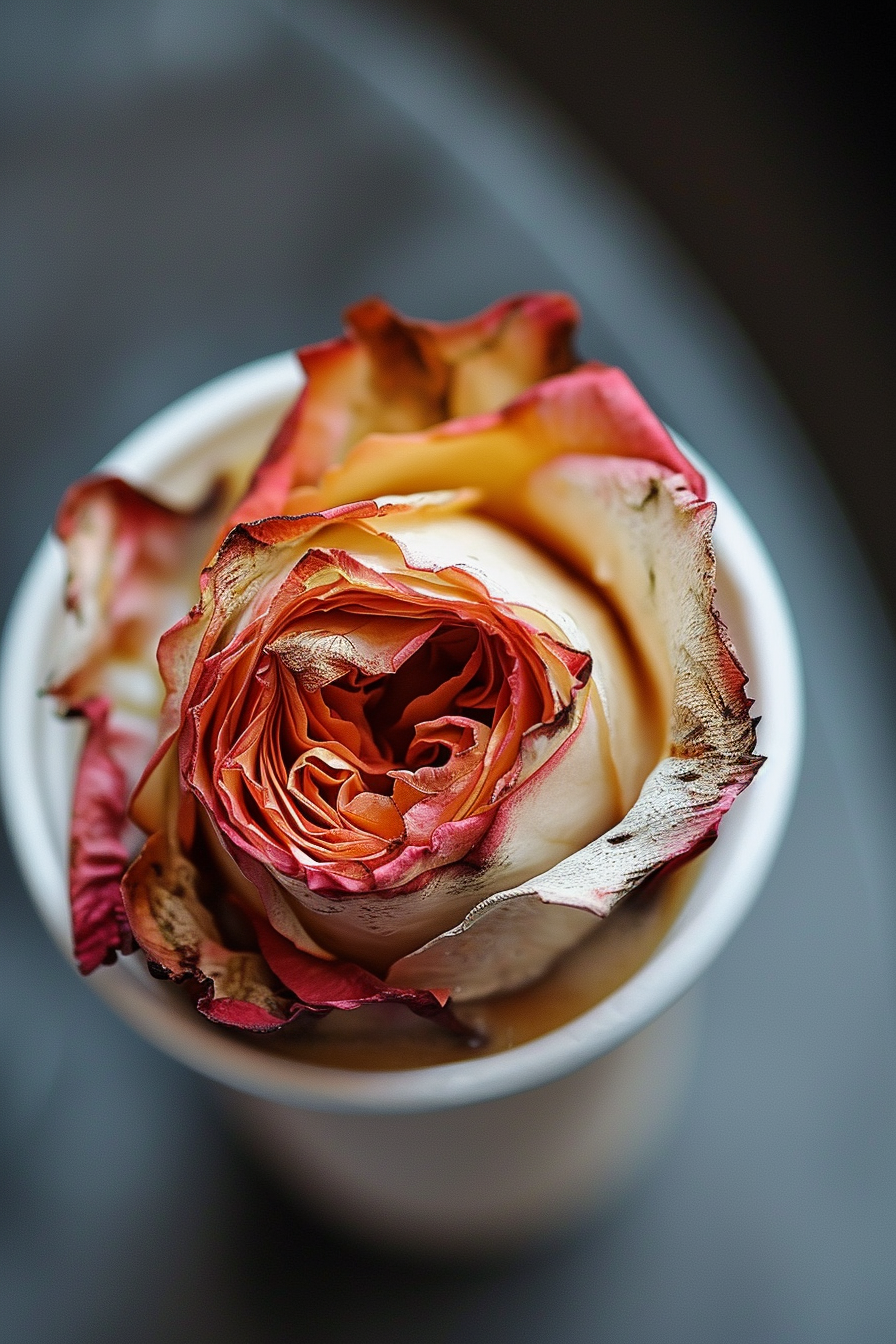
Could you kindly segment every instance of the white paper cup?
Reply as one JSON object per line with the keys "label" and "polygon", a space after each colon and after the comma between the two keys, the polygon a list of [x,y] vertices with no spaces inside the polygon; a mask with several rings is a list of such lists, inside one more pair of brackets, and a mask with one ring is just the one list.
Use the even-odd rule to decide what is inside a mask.
{"label": "white paper cup", "polygon": [[[798,778],[802,741],[803,702],[797,642],[786,599],[765,547],[735,499],[692,450],[682,445],[707,474],[719,515],[714,536],[719,565],[719,606],[747,669],[761,720],[758,746],[768,761],[725,819],[679,917],[655,953],[625,984],[591,1010],[555,1031],[502,1053],[434,1067],[390,1072],[358,1072],[311,1065],[260,1051],[237,1034],[217,1030],[148,975],[137,956],[99,970],[88,981],[138,1031],[170,1054],[237,1093],[239,1121],[273,1168],[335,1218],[382,1240],[432,1248],[469,1249],[521,1240],[558,1226],[596,1198],[614,1193],[648,1153],[671,1114],[689,1052],[689,1016],[676,1005],[725,944],[762,888],[784,833]],[[41,545],[19,589],[4,635],[0,692],[3,791],[11,841],[37,907],[59,947],[72,958],[67,873],[68,823],[74,767],[80,742],[77,724],[59,719],[36,691],[45,683],[61,608],[65,566],[61,546],[50,537]],[[262,448],[299,386],[300,373],[291,354],[258,361],[212,382],[151,419],[101,464],[181,504],[200,500],[215,466]]]}

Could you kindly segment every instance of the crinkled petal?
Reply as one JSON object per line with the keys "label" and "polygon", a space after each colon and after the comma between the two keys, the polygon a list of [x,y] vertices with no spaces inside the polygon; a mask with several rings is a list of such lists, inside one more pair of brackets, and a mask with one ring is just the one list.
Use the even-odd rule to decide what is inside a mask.
{"label": "crinkled petal", "polygon": [[482,900],[461,923],[394,965],[387,979],[394,984],[446,983],[457,1001],[513,989],[542,975],[557,955],[584,937],[593,916],[604,916],[646,878],[713,841],[721,818],[760,766],[744,675],[713,606],[715,563],[710,539],[715,507],[696,498],[683,479],[648,461],[575,457],[550,464],[532,478],[525,496],[531,527],[603,586],[634,631],[640,631],[669,697],[669,752],[650,774],[632,808],[614,828],[538,877]]}
{"label": "crinkled petal", "polygon": [[574,362],[570,340],[579,316],[576,304],[563,294],[533,294],[506,299],[468,320],[447,324],[408,320],[378,298],[369,299],[347,310],[347,336],[298,351],[308,383],[286,417],[247,494],[232,517],[232,524],[284,512],[284,502],[292,488],[313,484],[360,439],[370,433],[391,433],[421,430],[447,419],[493,411],[542,379],[569,370]]}
{"label": "crinkled petal", "polygon": [[247,911],[257,935],[260,951],[229,948],[211,911],[198,895],[204,879],[195,865],[163,831],[151,836],[125,876],[123,890],[129,921],[155,975],[177,981],[194,980],[199,988],[198,1009],[214,1022],[262,1032],[275,1030],[303,1015],[319,1016],[334,1009],[351,1010],[371,1003],[399,1003],[457,1033],[469,1036],[470,1032],[445,1006],[447,994],[439,990],[394,988],[352,963],[320,959],[295,947],[254,910]]}
{"label": "crinkled petal", "polygon": [[353,500],[422,491],[452,490],[464,486],[481,490],[483,510],[513,526],[522,526],[525,514],[520,502],[532,473],[555,458],[569,454],[627,457],[648,460],[683,476],[697,498],[705,498],[705,483],[700,473],[690,464],[632,383],[620,369],[589,362],[566,374],[544,380],[496,412],[448,421],[418,433],[370,433],[350,450],[343,461],[326,470],[318,485],[295,488],[283,507],[292,513],[332,508]]}
{"label": "crinkled petal", "polygon": [[267,962],[280,978],[312,1011],[351,1010],[379,1003],[394,1003],[406,1007],[418,1016],[431,1020],[443,1029],[463,1038],[471,1047],[481,1043],[471,1026],[457,1018],[448,1004],[448,992],[442,989],[408,989],[388,985],[378,977],[358,966],[346,961],[322,961],[300,950],[263,921],[255,920],[258,939]]}
{"label": "crinkled petal", "polygon": [[203,661],[230,622],[250,611],[253,597],[277,587],[297,559],[297,547],[309,543],[314,533],[337,519],[361,519],[378,514],[377,505],[368,500],[320,514],[311,514],[298,518],[270,518],[258,523],[238,526],[227,536],[210,566],[201,573],[199,601],[175,624],[165,631],[158,643],[158,667],[165,692],[159,722],[159,743],[139,782],[132,803],[132,813],[146,832],[153,833],[165,824],[157,778],[164,769],[165,756],[181,724],[183,705],[202,673]]}
{"label": "crinkled petal", "polygon": [[117,760],[121,744],[114,740],[109,727],[109,702],[98,697],[82,702],[78,709],[70,712],[86,718],[89,729],[79,762],[75,786],[70,837],[70,892],[75,957],[82,974],[89,974],[101,964],[114,961],[118,950],[128,954],[135,946],[122,901],[121,878],[130,858],[122,838],[126,831],[127,787],[126,773]]}
{"label": "crinkled petal", "polygon": [[189,515],[167,508],[116,477],[91,477],[77,483],[67,492],[57,516],[56,529],[67,550],[69,568],[65,616],[57,651],[57,668],[49,689],[64,712],[88,719],[88,734],[75,782],[71,836],[70,879],[76,958],[84,974],[133,948],[117,885],[139,841],[127,818],[127,799],[154,750],[163,688],[154,657],[159,636],[193,601],[197,565],[213,529],[208,506]]}
{"label": "crinkled petal", "polygon": [[161,831],[149,838],[123,880],[124,901],[130,925],[155,974],[177,981],[196,980],[201,991],[197,1006],[209,1018],[220,1023],[260,1031],[274,1030],[309,1009],[281,986],[258,951],[228,949],[214,919],[197,894],[200,880],[196,867]]}
{"label": "crinkled petal", "polygon": [[65,620],[57,648],[51,691],[60,701],[75,703],[98,693],[106,694],[113,703],[150,718],[158,712],[162,691],[155,659],[158,637],[187,611],[196,597],[199,565],[214,529],[213,500],[194,511],[182,512],[161,503],[117,477],[99,476],[83,478],[68,490],[57,513],[55,531],[66,547],[68,566]]}

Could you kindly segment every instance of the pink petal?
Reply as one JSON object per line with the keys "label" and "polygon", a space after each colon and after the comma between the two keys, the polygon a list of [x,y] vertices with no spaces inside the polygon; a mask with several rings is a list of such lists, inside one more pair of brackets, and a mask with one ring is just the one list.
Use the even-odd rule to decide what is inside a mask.
{"label": "pink petal", "polygon": [[135,848],[136,832],[127,820],[127,804],[132,790],[155,746],[157,714],[163,688],[155,662],[156,642],[178,608],[188,607],[197,563],[211,530],[208,508],[186,515],[165,507],[115,477],[91,477],[76,483],[67,493],[57,514],[56,529],[68,552],[67,612],[59,643],[57,671],[50,689],[63,711],[89,719],[88,735],[76,778],[71,835],[70,880],[76,958],[84,974],[134,948],[119,891],[120,879]]}
{"label": "pink petal", "polygon": [[254,922],[260,948],[269,966],[304,1004],[317,1008],[354,1009],[373,1002],[399,1002],[430,1015],[444,1006],[448,996],[445,991],[424,989],[412,990],[390,987],[374,974],[350,962],[319,959],[297,948],[262,919],[256,918]]}
{"label": "pink petal", "polygon": [[115,746],[109,726],[109,701],[95,697],[69,712],[88,719],[88,733],[79,763],[75,786],[71,830],[70,876],[74,950],[80,971],[87,975],[101,964],[115,961],[117,949],[126,954],[134,950],[134,942],[122,901],[121,878],[129,860],[122,838],[125,831],[128,793],[125,773],[115,758]]}
{"label": "pink petal", "polygon": [[524,523],[519,501],[533,473],[551,461],[568,454],[648,460],[682,475],[697,498],[706,498],[704,478],[680,452],[666,429],[622,371],[593,361],[536,384],[494,412],[443,421],[423,431],[396,433],[371,432],[354,445],[341,461],[328,468],[318,484],[295,487],[283,507],[295,513],[336,507],[357,499],[470,488],[480,490],[482,511],[517,528]]}
{"label": "pink petal", "polygon": [[669,433],[626,374],[617,368],[593,362],[581,366],[572,373],[548,381],[517,399],[513,414],[527,418],[534,413],[547,436],[557,442],[563,453],[636,458],[653,462],[683,476],[693,494],[699,499],[706,499],[706,484],[703,477],[676,446]]}
{"label": "pink petal", "polygon": [[263,920],[256,918],[254,922],[260,947],[268,965],[301,1002],[314,1011],[351,1010],[370,1004],[391,1002],[402,1004],[419,1016],[431,1019],[445,1029],[464,1038],[471,1046],[479,1043],[470,1028],[456,1017],[447,1004],[448,992],[439,988],[409,990],[390,986],[373,974],[350,962],[320,960],[298,949]]}

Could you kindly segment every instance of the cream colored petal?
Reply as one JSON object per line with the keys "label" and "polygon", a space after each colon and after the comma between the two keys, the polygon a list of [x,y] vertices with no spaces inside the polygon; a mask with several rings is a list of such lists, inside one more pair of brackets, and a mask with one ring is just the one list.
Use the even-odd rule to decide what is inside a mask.
{"label": "cream colored petal", "polygon": [[587,933],[589,919],[603,916],[648,876],[713,839],[723,815],[760,766],[743,674],[713,608],[715,566],[710,537],[715,509],[692,496],[683,480],[646,461],[572,458],[552,463],[530,482],[528,503],[532,520],[551,543],[602,582],[639,638],[669,697],[669,752],[649,776],[634,806],[613,829],[537,877],[491,896],[472,909],[465,921],[392,967],[390,979],[401,986],[436,982],[450,986],[457,1001],[517,988],[543,974],[555,957]]}
{"label": "cream colored petal", "polygon": [[[612,761],[619,781],[623,811],[632,805],[648,773],[667,746],[663,712],[653,678],[599,589],[578,579],[542,550],[490,520],[467,514],[426,520],[411,512],[379,523],[399,543],[409,565],[421,568],[454,566],[479,577],[492,594],[511,605],[523,618],[575,648],[589,652],[593,660],[593,680],[609,727]],[[664,663],[657,670],[664,686],[669,681]]]}

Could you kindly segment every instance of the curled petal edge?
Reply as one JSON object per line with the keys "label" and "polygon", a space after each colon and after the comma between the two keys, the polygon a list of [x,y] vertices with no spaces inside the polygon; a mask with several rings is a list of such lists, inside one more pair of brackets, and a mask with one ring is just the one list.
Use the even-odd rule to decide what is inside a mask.
{"label": "curled petal edge", "polygon": [[70,836],[70,891],[75,959],[82,974],[89,974],[102,964],[114,963],[118,951],[126,955],[136,948],[122,899],[121,878],[130,858],[122,839],[126,829],[128,788],[125,772],[115,759],[115,745],[109,723],[109,701],[98,696],[68,710],[70,716],[87,719],[87,736],[79,762],[75,785]]}
{"label": "curled petal edge", "polygon": [[169,621],[173,601],[182,594],[186,608],[193,569],[190,561],[207,545],[213,501],[189,513],[169,508],[115,476],[89,476],[67,491],[56,516],[56,533],[66,547],[69,568],[66,592],[66,613],[57,650],[57,671],[48,691],[66,715],[87,719],[87,735],[75,778],[70,837],[70,890],[75,958],[84,975],[135,949],[119,885],[136,846],[136,832],[127,819],[127,799],[153,751],[156,737],[155,712],[163,689],[155,661],[156,642]]}
{"label": "curled petal edge", "polygon": [[417,1015],[432,1019],[455,1034],[470,1037],[470,1028],[456,1019],[448,1006],[448,990],[441,988],[411,989],[390,985],[371,972],[350,962],[320,959],[297,948],[263,919],[253,916],[258,942],[267,963],[283,982],[312,1010],[327,1011],[334,1009],[350,1010],[376,1003],[397,1003],[407,1007]]}
{"label": "curled petal edge", "polygon": [[145,953],[151,973],[176,982],[195,981],[199,990],[197,1007],[210,1021],[263,1033],[276,1030],[303,1016],[321,1016],[334,1009],[349,1010],[374,1003],[398,1003],[469,1040],[472,1032],[446,1007],[447,991],[391,987],[371,973],[348,962],[322,960],[295,947],[254,912],[244,910],[256,932],[259,950],[229,948],[213,913],[200,897],[201,876],[195,864],[184,854],[176,840],[160,831],[150,837],[125,875],[121,888],[129,925]]}
{"label": "curled petal edge", "polygon": [[308,380],[286,416],[230,524],[280,513],[291,488],[313,484],[366,433],[422,430],[449,418],[492,411],[541,380],[573,367],[572,336],[580,318],[577,304],[563,293],[533,293],[507,298],[469,319],[448,323],[407,319],[379,298],[366,299],[345,312],[347,335],[296,352]]}
{"label": "curled petal edge", "polygon": [[327,469],[317,485],[298,486],[284,503],[285,512],[296,514],[345,506],[354,500],[474,487],[482,492],[482,511],[514,527],[525,526],[526,507],[523,503],[531,477],[546,465],[568,455],[652,461],[662,470],[680,474],[698,500],[706,497],[705,479],[680,451],[671,436],[622,369],[592,361],[534,385],[496,411],[441,422],[421,432],[371,433],[352,446],[343,460]]}
{"label": "curled petal edge", "polygon": [[199,900],[198,889],[200,879],[196,867],[162,831],[150,837],[123,879],[122,892],[130,924],[154,975],[179,982],[195,980],[201,988],[197,1006],[206,1017],[221,1023],[259,1031],[275,1030],[305,1010],[279,985],[258,952],[228,949],[209,910]]}
{"label": "curled petal edge", "polygon": [[652,625],[665,650],[670,680],[670,750],[649,775],[633,807],[613,829],[535,879],[482,900],[462,922],[394,964],[387,977],[390,983],[410,985],[435,978],[449,986],[456,1003],[522,987],[545,973],[555,959],[585,937],[594,924],[649,877],[697,853],[715,839],[721,819],[760,767],[744,672],[731,647],[724,625],[713,607],[715,562],[710,539],[716,508],[696,498],[682,478],[648,461],[575,457],[553,463],[532,478],[527,497],[531,523],[582,567],[587,565],[622,609]]}

